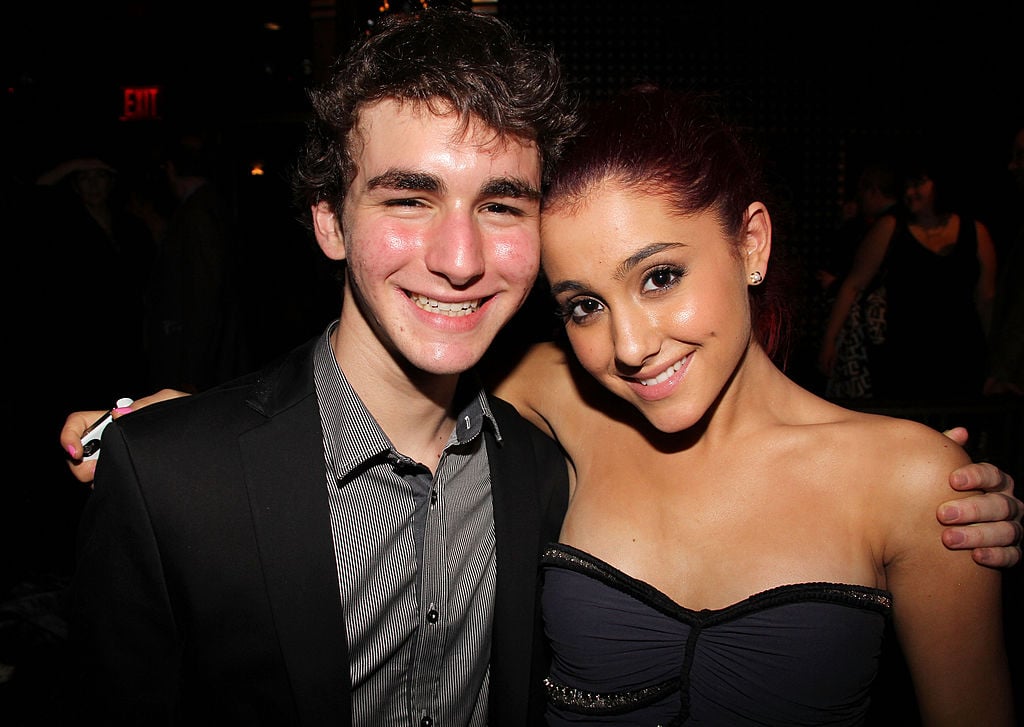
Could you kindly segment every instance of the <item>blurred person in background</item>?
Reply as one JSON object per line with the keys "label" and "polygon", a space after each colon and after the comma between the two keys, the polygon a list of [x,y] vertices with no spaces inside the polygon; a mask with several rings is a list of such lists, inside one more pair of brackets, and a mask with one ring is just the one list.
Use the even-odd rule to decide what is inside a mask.
{"label": "blurred person in background", "polygon": [[872,386],[876,398],[911,401],[963,400],[981,396],[988,366],[987,328],[990,322],[996,277],[996,255],[991,235],[984,223],[957,211],[946,197],[952,182],[936,164],[922,157],[912,158],[904,165],[903,212],[884,215],[873,225],[859,247],[851,269],[841,285],[829,317],[819,355],[821,372],[830,375],[836,365],[840,335],[853,305],[883,270],[886,295],[884,342],[875,349],[871,368]]}

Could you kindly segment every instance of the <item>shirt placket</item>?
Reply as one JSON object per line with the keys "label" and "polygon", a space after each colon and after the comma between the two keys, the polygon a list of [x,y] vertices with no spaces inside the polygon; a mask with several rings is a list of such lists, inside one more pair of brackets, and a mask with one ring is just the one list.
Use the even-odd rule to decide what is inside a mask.
{"label": "shirt placket", "polygon": [[[421,561],[419,615],[412,690],[414,723],[422,727],[433,727],[439,724],[438,676],[440,672],[448,633],[446,606],[449,601],[449,579],[445,559],[446,554],[444,521],[443,484],[440,479],[430,480],[424,476],[418,484],[428,486],[421,520],[423,529],[422,538],[423,548]],[[444,454],[436,471],[440,474],[443,470]]]}

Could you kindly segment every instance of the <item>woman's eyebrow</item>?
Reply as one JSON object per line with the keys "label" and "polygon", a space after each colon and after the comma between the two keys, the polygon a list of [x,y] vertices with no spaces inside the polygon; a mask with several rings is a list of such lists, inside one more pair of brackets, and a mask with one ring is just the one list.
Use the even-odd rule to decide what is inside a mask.
{"label": "woman's eyebrow", "polygon": [[682,243],[666,242],[659,242],[646,245],[635,252],[618,265],[616,269],[616,278],[622,279],[634,268],[646,259],[654,255],[667,249],[685,247],[687,246]]}
{"label": "woman's eyebrow", "polygon": [[566,291],[579,292],[585,290],[586,286],[581,282],[572,280],[568,280],[555,283],[550,286],[550,295],[555,296]]}

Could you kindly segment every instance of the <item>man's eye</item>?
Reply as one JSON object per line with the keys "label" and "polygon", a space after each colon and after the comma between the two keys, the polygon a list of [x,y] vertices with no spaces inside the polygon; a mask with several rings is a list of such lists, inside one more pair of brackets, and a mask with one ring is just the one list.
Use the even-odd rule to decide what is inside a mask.
{"label": "man's eye", "polygon": [[523,213],[521,209],[500,203],[491,203],[484,205],[483,209],[488,212],[498,214],[505,214],[517,216],[521,216]]}
{"label": "man's eye", "polygon": [[411,198],[398,198],[394,199],[391,199],[384,202],[385,206],[394,207],[412,207],[419,206],[421,203],[419,199]]}

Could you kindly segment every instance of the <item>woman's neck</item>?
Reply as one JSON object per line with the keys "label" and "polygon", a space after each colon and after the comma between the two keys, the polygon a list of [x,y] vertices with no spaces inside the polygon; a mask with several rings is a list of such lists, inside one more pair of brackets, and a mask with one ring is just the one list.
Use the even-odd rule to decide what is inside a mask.
{"label": "woman's neck", "polygon": [[938,213],[932,210],[918,212],[913,218],[913,223],[927,230],[944,227],[949,221],[950,217],[950,213]]}

